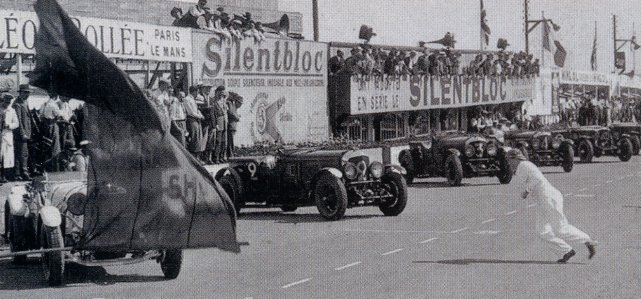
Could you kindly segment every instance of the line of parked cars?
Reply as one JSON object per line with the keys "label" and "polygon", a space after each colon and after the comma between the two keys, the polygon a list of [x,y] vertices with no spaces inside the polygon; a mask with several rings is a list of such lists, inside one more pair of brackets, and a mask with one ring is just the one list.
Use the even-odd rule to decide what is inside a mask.
{"label": "line of parked cars", "polygon": [[[614,155],[627,162],[633,154],[639,154],[641,125],[633,124],[618,124],[610,127],[587,126],[562,130],[509,132],[501,142],[496,137],[452,131],[414,137],[398,155],[399,165],[372,161],[372,157],[361,150],[323,147],[282,148],[270,154],[247,155],[230,159],[228,165],[210,174],[216,179],[232,201],[237,214],[246,206],[259,207],[276,207],[285,212],[295,211],[298,207],[315,206],[322,217],[328,220],[338,220],[344,217],[347,209],[365,206],[377,206],[384,216],[398,216],[405,210],[408,200],[408,184],[425,177],[444,177],[451,186],[461,185],[464,178],[484,176],[496,177],[501,184],[508,184],[512,179],[512,171],[506,157],[506,152],[513,148],[520,149],[529,160],[540,166],[561,166],[565,172],[573,171],[575,155],[582,162],[591,162],[595,156]],[[83,225],[82,206],[88,195],[86,180],[74,178],[66,182],[52,183],[37,179],[23,186],[16,186],[8,196],[5,211],[5,221],[9,226],[9,238],[12,252],[36,249],[41,251],[45,277],[50,285],[63,285],[65,262],[70,261],[85,265],[110,265],[154,260],[158,262],[165,276],[170,279],[179,275],[182,261],[182,251],[165,249],[142,251],[76,250],[72,247],[78,241]],[[21,264],[25,261],[25,256],[15,256],[14,261]],[[66,253],[55,249],[65,249]]]}

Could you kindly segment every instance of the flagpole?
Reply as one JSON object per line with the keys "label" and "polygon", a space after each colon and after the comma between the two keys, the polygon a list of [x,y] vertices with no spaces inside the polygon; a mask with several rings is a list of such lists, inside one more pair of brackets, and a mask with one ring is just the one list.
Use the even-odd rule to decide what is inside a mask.
{"label": "flagpole", "polygon": [[483,50],[484,36],[483,28],[482,24],[483,22],[482,15],[483,11],[482,13],[483,8],[481,4],[482,2],[482,0],[479,3],[480,6],[479,11],[479,21],[480,19],[479,26],[479,44],[481,52]]}
{"label": "flagpole", "polygon": [[[545,49],[542,45],[541,50],[541,66],[545,66]],[[545,38],[545,27],[548,26],[546,22],[544,21],[542,28],[542,42]],[[542,15],[542,20],[545,20],[544,13],[545,12],[541,11]]]}

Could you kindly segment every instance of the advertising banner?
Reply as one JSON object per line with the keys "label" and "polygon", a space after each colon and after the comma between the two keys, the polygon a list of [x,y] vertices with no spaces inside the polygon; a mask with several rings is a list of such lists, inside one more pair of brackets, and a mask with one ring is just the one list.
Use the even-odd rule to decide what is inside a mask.
{"label": "advertising banner", "polygon": [[352,115],[391,112],[410,111],[432,109],[455,108],[470,106],[495,104],[524,101],[533,99],[535,95],[535,78],[479,77],[455,76],[448,77],[412,76],[401,77],[391,76],[360,77],[352,75],[350,110]]}
{"label": "advertising banner", "polygon": [[[131,59],[170,62],[191,62],[191,29],[187,28],[173,27],[104,19],[80,17],[71,17],[74,23],[86,37],[90,43],[108,57],[113,58]],[[34,43],[35,33],[40,24],[35,12],[0,10],[0,53],[35,54]]]}
{"label": "advertising banner", "polygon": [[243,105],[237,110],[241,116],[234,142],[240,145],[250,145],[262,142],[276,142],[295,143],[309,141],[320,141],[327,140],[329,136],[327,100],[327,45],[323,43],[288,39],[267,39],[259,43],[250,38],[239,41],[222,40],[217,34],[195,31],[193,37],[194,60],[192,66],[192,84],[207,84],[213,86],[225,86],[229,91],[239,93],[244,99]]}

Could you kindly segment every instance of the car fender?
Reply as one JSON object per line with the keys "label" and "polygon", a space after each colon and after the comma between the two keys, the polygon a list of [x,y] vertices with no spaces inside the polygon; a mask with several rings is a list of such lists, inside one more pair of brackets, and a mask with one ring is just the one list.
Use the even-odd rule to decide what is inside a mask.
{"label": "car fender", "polygon": [[59,211],[56,207],[50,206],[45,206],[40,209],[40,210],[39,214],[43,224],[48,227],[56,227],[60,226],[62,222],[62,218],[61,215]]}
{"label": "car fender", "polygon": [[520,147],[526,148],[527,150],[528,146],[528,143],[525,141],[519,141],[516,145],[517,148]]}
{"label": "car fender", "polygon": [[407,172],[405,168],[399,165],[391,164],[387,165],[385,165],[385,172],[383,172],[387,175],[393,173],[397,173],[403,175],[403,176],[407,174]]}
{"label": "car fender", "polygon": [[344,178],[343,177],[343,174],[341,170],[331,167],[325,167],[327,168],[322,168],[316,176],[317,178],[321,173],[326,172],[327,172],[336,177],[340,179]]}
{"label": "car fender", "polygon": [[461,156],[461,152],[459,150],[452,148],[448,149],[447,152],[448,154],[452,154],[458,157],[459,156]]}
{"label": "car fender", "polygon": [[629,141],[632,142],[630,136],[626,134],[622,134],[617,143],[618,146],[620,146],[625,139],[631,140]]}
{"label": "car fender", "polygon": [[24,195],[28,194],[28,193],[24,185],[19,185],[21,186],[16,186],[12,187],[10,193],[7,197],[8,204],[10,209],[11,215],[18,216],[26,216],[28,213],[28,207],[24,200]]}

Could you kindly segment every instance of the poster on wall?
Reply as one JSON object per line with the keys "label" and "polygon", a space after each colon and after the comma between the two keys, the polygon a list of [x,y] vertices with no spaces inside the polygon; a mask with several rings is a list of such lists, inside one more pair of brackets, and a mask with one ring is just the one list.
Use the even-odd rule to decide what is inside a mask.
{"label": "poster on wall", "polygon": [[251,145],[263,142],[273,143],[277,142],[292,143],[311,141],[323,141],[329,138],[327,98],[327,45],[323,43],[288,39],[267,39],[258,43],[251,39],[231,41],[222,39],[216,34],[204,32],[194,32],[193,41],[194,60],[192,66],[192,84],[206,84],[214,86],[225,86],[227,90],[237,93],[243,97],[243,104],[238,111],[241,116],[235,142],[240,145]]}

